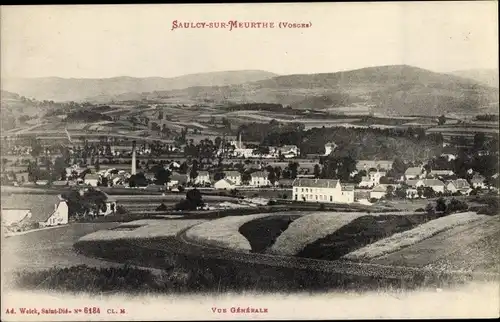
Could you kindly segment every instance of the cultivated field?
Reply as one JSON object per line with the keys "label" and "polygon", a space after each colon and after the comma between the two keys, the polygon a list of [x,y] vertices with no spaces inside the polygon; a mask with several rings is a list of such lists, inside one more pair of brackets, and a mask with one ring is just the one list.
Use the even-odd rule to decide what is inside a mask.
{"label": "cultivated field", "polygon": [[486,217],[472,212],[467,212],[465,213],[461,213],[453,214],[427,222],[413,229],[400,233],[395,234],[389,237],[368,245],[344,256],[345,259],[360,261],[361,260],[370,260],[398,250],[422,241],[438,233],[451,228],[469,223]]}
{"label": "cultivated field", "polygon": [[163,237],[173,237],[184,229],[204,222],[205,220],[200,219],[196,220],[163,220],[145,219],[143,220],[137,220],[121,224],[111,229],[98,231],[87,235],[79,239],[79,241],[90,241],[126,239],[143,239]]}

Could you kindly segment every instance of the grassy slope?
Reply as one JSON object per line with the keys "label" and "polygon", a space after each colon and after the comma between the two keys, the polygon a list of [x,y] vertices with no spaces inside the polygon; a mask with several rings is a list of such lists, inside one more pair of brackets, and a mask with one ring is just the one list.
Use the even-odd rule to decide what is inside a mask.
{"label": "grassy slope", "polygon": [[443,231],[478,220],[485,217],[472,212],[466,212],[464,213],[458,213],[439,218],[420,225],[413,229],[398,233],[356,250],[344,256],[345,259],[354,260],[368,260],[383,256],[397,251],[405,247],[416,244]]}
{"label": "grassy slope", "polygon": [[388,216],[384,215],[378,216],[364,216],[356,219],[331,234],[308,245],[296,255],[302,257],[329,260],[335,260],[352,251],[397,233],[411,229],[418,225],[436,217],[425,214],[417,214],[406,216]]}
{"label": "grassy slope", "polygon": [[239,228],[239,232],[249,240],[253,252],[263,252],[268,248],[273,245],[276,240],[281,233],[286,230],[291,223],[298,218],[300,218],[300,215],[291,215],[289,216],[272,216],[256,219],[248,222],[244,224]]}

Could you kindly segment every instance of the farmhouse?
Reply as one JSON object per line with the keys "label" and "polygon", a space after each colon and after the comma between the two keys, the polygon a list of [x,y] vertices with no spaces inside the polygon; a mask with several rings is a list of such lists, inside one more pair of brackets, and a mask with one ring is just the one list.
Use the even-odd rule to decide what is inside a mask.
{"label": "farmhouse", "polygon": [[380,199],[386,196],[389,184],[380,184],[378,185],[370,191],[370,199],[374,198],[375,199]]}
{"label": "farmhouse", "polygon": [[268,179],[269,174],[267,172],[263,171],[259,171],[251,174],[251,178],[250,185],[256,187],[267,186],[271,185],[271,183]]}
{"label": "farmhouse", "polygon": [[421,177],[423,173],[423,169],[420,167],[409,167],[405,172],[404,176],[407,180],[410,179],[417,179]]}
{"label": "farmhouse", "polygon": [[455,173],[451,170],[431,170],[431,171],[428,176],[429,177],[435,178],[449,176],[455,175],[453,174]]}
{"label": "farmhouse", "polygon": [[84,183],[93,187],[96,187],[98,182],[99,182],[99,175],[97,174],[86,174],[84,179]]}
{"label": "farmhouse", "polygon": [[339,203],[350,203],[354,202],[354,191],[353,187],[342,187],[342,186],[339,180],[327,179],[311,179],[301,178],[295,180],[293,183],[292,198],[297,201],[316,202]]}
{"label": "farmhouse", "polygon": [[210,176],[208,171],[198,171],[198,175],[197,176],[193,181],[190,177],[188,181],[192,182],[197,185],[202,185],[208,183],[208,184],[211,183]]}
{"label": "farmhouse", "polygon": [[224,178],[214,183],[214,187],[215,189],[224,190],[231,190],[236,188],[236,186],[234,182],[226,178]]}
{"label": "farmhouse", "polygon": [[429,187],[431,188],[436,192],[444,193],[445,185],[442,181],[435,179],[425,179],[421,181],[423,181],[424,187]]}
{"label": "farmhouse", "polygon": [[359,160],[356,165],[356,168],[359,172],[360,170],[364,170],[368,171],[371,168],[373,168],[381,170],[390,170],[392,167],[393,161],[387,160]]}
{"label": "farmhouse", "polygon": [[453,180],[447,181],[445,187],[446,191],[453,193],[459,192],[463,194],[467,194],[467,191],[471,189],[470,188],[469,183],[464,179],[456,179],[458,180]]}
{"label": "farmhouse", "polygon": [[9,218],[10,226],[15,225],[17,230],[23,230],[35,228],[60,225],[68,223],[68,206],[65,200],[60,195],[34,194],[14,194],[2,198],[2,218]]}
{"label": "farmhouse", "polygon": [[276,153],[278,157],[280,154],[286,158],[292,158],[297,157],[300,153],[300,152],[299,148],[295,145],[285,145],[281,147],[280,147],[275,150],[275,154]]}
{"label": "farmhouse", "polygon": [[325,144],[325,151],[324,156],[328,156],[329,155],[333,152],[334,152],[337,147],[337,146],[334,142],[330,142]]}
{"label": "farmhouse", "polygon": [[225,179],[227,179],[233,183],[235,185],[241,185],[241,174],[237,171],[225,171],[224,174],[225,175]]}
{"label": "farmhouse", "polygon": [[386,175],[386,172],[374,171],[370,171],[367,176],[363,176],[361,181],[359,185],[361,187],[366,187],[370,188],[375,186],[379,184],[380,182],[380,178]]}
{"label": "farmhouse", "polygon": [[471,184],[473,188],[479,188],[483,189],[486,188],[486,185],[484,181],[485,181],[485,177],[481,175],[477,174],[476,175],[475,174],[471,180]]}

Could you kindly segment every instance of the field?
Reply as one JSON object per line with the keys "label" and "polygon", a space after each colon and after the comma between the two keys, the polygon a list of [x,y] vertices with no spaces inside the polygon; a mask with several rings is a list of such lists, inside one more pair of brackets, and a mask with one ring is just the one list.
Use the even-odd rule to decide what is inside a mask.
{"label": "field", "polygon": [[14,236],[2,239],[2,272],[8,272],[21,269],[30,270],[40,270],[55,267],[69,267],[83,264],[91,266],[105,267],[110,266],[108,262],[76,254],[73,250],[73,244],[81,237],[98,230],[116,227],[118,223],[78,223],[50,229],[35,231],[24,235]]}
{"label": "field", "polygon": [[413,229],[398,233],[354,251],[344,256],[345,259],[354,260],[369,260],[391,253],[408,246],[415,244],[435,235],[438,233],[454,227],[466,224],[486,217],[472,212],[467,212],[465,213],[461,213],[453,214],[427,222]]}

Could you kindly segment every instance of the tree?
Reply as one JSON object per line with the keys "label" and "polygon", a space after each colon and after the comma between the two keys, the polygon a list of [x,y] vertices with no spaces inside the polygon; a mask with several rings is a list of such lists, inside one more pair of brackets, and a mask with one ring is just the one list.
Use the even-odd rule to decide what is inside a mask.
{"label": "tree", "polygon": [[407,195],[407,188],[405,186],[401,186],[401,187],[396,188],[395,193],[396,197],[400,199],[405,199]]}
{"label": "tree", "polygon": [[246,171],[242,173],[241,179],[244,184],[248,184],[251,180],[251,178],[252,178],[250,173]]}
{"label": "tree", "polygon": [[168,207],[163,203],[161,203],[156,209],[156,211],[164,211],[168,210]]}
{"label": "tree", "polygon": [[296,179],[297,177],[298,170],[299,166],[299,163],[295,162],[290,162],[288,166],[290,173],[290,179]]}
{"label": "tree", "polygon": [[449,203],[447,209],[447,213],[457,212],[464,211],[468,210],[468,205],[466,202],[458,200],[454,198],[452,198],[452,199]]}
{"label": "tree", "polygon": [[271,183],[274,186],[277,180],[276,177],[276,175],[274,171],[270,171],[268,174],[268,179]]}
{"label": "tree", "polygon": [[435,210],[438,212],[446,212],[447,208],[446,202],[444,198],[441,197],[436,201],[436,205]]}
{"label": "tree", "polygon": [[431,198],[435,197],[435,191],[430,187],[424,187],[423,192],[423,196],[426,198]]}
{"label": "tree", "polygon": [[35,159],[35,164],[38,165],[38,157],[41,153],[43,150],[43,149],[38,139],[32,139],[31,142],[30,146],[31,148],[30,155],[34,157]]}
{"label": "tree", "polygon": [[132,187],[138,187],[147,186],[148,184],[147,180],[144,174],[142,173],[136,173],[138,174],[132,175],[129,179],[129,186]]}
{"label": "tree", "polygon": [[440,115],[442,116],[439,116],[438,121],[438,125],[444,125],[446,122],[446,117],[444,115]]}
{"label": "tree", "polygon": [[171,172],[163,167],[162,165],[156,165],[151,168],[151,170],[154,174],[155,178],[155,184],[159,185],[163,185],[170,181]]}
{"label": "tree", "polygon": [[195,181],[195,180],[198,176],[198,162],[197,160],[193,160],[192,166],[190,171],[189,176],[191,180],[191,181]]}
{"label": "tree", "polygon": [[391,199],[394,193],[394,187],[391,185],[389,185],[388,187],[387,185],[386,196],[387,199]]}
{"label": "tree", "polygon": [[426,207],[425,208],[425,212],[429,214],[434,214],[434,208],[432,204],[433,203],[428,203]]}
{"label": "tree", "polygon": [[224,172],[220,171],[219,171],[215,173],[214,176],[214,180],[217,181],[224,179],[225,175]]}
{"label": "tree", "polygon": [[314,167],[314,177],[316,178],[320,178],[321,174],[321,169],[319,165],[317,163]]}
{"label": "tree", "polygon": [[204,204],[201,193],[197,188],[190,190],[186,193],[186,199],[184,199],[176,205],[176,209],[179,210],[195,210],[205,205]]}

